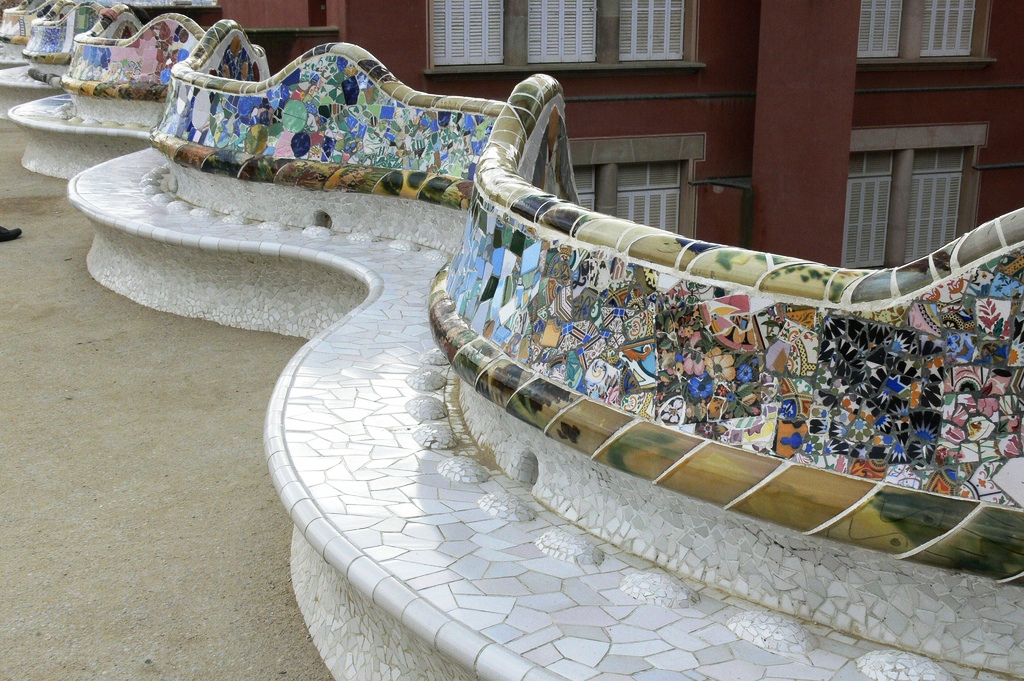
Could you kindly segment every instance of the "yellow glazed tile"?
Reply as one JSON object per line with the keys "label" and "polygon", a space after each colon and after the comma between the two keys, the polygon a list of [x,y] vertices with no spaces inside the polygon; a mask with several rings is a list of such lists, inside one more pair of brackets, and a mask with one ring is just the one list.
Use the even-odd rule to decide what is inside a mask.
{"label": "yellow glazed tile", "polygon": [[720,248],[703,254],[695,258],[688,268],[689,272],[697,276],[732,282],[745,285],[754,285],[769,268],[767,256],[762,253],[736,248]]}
{"label": "yellow glazed tile", "polygon": [[874,487],[874,483],[829,472],[819,469],[796,465],[784,471],[737,504],[731,509],[802,531],[813,529],[842,512],[857,502]]}
{"label": "yellow glazed tile", "polygon": [[603,404],[588,400],[583,400],[558,417],[551,425],[547,432],[548,436],[590,456],[614,433],[631,421],[632,417]]}
{"label": "yellow glazed tile", "polygon": [[728,504],[772,473],[782,462],[778,459],[762,456],[716,443],[709,443],[673,470],[658,483],[662,486],[722,506]]}
{"label": "yellow glazed tile", "polygon": [[641,423],[623,432],[599,452],[594,460],[622,471],[653,481],[665,472],[669,467],[703,441],[698,438],[648,422]]}

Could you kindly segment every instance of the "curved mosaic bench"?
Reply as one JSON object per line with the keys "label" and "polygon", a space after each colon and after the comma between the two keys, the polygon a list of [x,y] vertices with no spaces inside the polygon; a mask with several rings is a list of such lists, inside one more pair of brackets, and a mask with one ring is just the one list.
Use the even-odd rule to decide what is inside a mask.
{"label": "curved mosaic bench", "polygon": [[[175,163],[174,174],[178,194],[197,205],[234,211],[253,219],[272,220],[294,225],[329,224],[345,231],[355,220],[376,221],[382,235],[411,240],[432,247],[452,248],[461,230],[461,217],[448,209],[467,206],[477,157],[501,104],[484,100],[423,94],[404,86],[370,54],[356,46],[341,43],[321,46],[309,51],[267,80],[249,83],[208,74],[209,55],[225,48],[209,34],[192,58],[173,67],[166,115],[153,134],[153,145]],[[378,195],[417,200],[423,207],[402,206],[402,202],[379,203]]]}
{"label": "curved mosaic bench", "polygon": [[[315,644],[336,678],[409,678],[529,680],[659,678],[855,681],[859,664],[936,668],[932,662],[770,614],[700,584],[684,585],[639,557],[590,537],[530,497],[529,475],[503,476],[480,450],[460,420],[459,396],[466,396],[433,343],[425,312],[429,283],[448,254],[359,231],[343,234],[313,226],[303,230],[258,223],[189,204],[171,191],[172,169],[160,154],[150,149],[90,169],[69,182],[69,197],[97,226],[88,261],[90,272],[103,284],[143,304],[173,313],[210,318],[234,326],[313,336],[283,371],[268,408],[266,450],[271,476],[294,522],[291,579]],[[958,677],[969,678],[974,671],[946,664]]]}
{"label": "curved mosaic bench", "polygon": [[[575,192],[568,158],[560,87],[547,77],[535,77],[517,88],[482,157],[462,250],[435,286],[430,314],[437,338],[459,375],[485,397],[478,437],[499,449],[528,441],[555,480],[538,484],[540,498],[592,531],[664,564],[756,600],[821,622],[959,661],[1002,670],[1022,669],[1019,634],[994,656],[978,662],[975,643],[963,644],[964,621],[991,638],[1024,615],[1021,590],[941,570],[904,567],[906,561],[974,573],[1002,583],[1020,583],[1024,570],[1024,480],[1018,459],[1024,379],[1024,319],[1017,311],[1024,288],[1024,210],[986,224],[920,261],[891,271],[846,270],[692,240],[582,209],[570,201]],[[720,508],[793,529],[795,534],[756,523],[729,540],[740,556],[764,556],[767,542],[780,548],[786,570],[770,574],[772,561],[752,559],[711,567],[686,551],[707,548],[693,518],[721,519]],[[948,628],[930,622],[923,633],[869,614],[851,621],[846,613],[882,598],[914,613],[913,601],[947,593],[958,625]],[[779,603],[779,594],[822,578],[823,552],[843,574],[842,598],[812,590]],[[562,446],[554,446],[500,426],[511,415]],[[821,544],[808,537],[822,537],[889,554],[897,559]],[[1007,611],[983,608],[997,598]],[[706,503],[679,502],[682,494]]]}
{"label": "curved mosaic bench", "polygon": [[0,23],[0,62],[6,67],[25,64],[23,56],[23,50],[28,41],[30,31],[33,20],[46,14],[53,6],[55,0],[24,0],[19,3],[6,0],[0,4],[3,11],[2,23]]}
{"label": "curved mosaic bench", "polygon": [[[69,70],[61,80],[61,87],[71,95],[78,116],[87,119],[144,125],[150,129],[159,122],[166,99],[171,66],[191,56],[206,32],[190,18],[176,14],[161,15],[144,26],[120,36],[112,30],[131,13],[126,5],[118,5],[101,13],[99,22],[91,31],[76,38]],[[136,111],[121,113],[122,107]]]}
{"label": "curved mosaic bench", "polygon": [[[73,0],[59,0],[47,14],[33,21],[28,41],[24,49],[23,56],[28,61],[33,72],[39,73],[39,77],[64,75],[71,59],[75,36],[89,31],[99,20],[104,5],[94,2],[77,2]],[[138,29],[140,25],[133,15],[130,20],[128,14],[121,14],[122,21],[128,21],[127,30]]]}
{"label": "curved mosaic bench", "polygon": [[[0,16],[0,69],[4,69],[22,65],[25,63],[21,56],[22,46],[15,46],[3,38],[7,37],[6,31],[10,30],[13,37],[15,23],[12,21],[10,27]],[[0,15],[9,10],[14,10],[23,4],[22,0],[0,0]]]}
{"label": "curved mosaic bench", "polygon": [[[160,102],[131,99],[133,78],[140,79],[139,91],[156,90],[151,81],[159,79],[161,71],[168,68],[167,61],[179,55],[179,51],[196,46],[201,29],[187,18],[174,15],[160,17],[143,27],[134,13],[126,4],[100,10],[98,20],[90,30],[76,36],[69,66],[70,73],[125,79],[124,88],[114,87],[112,83],[72,81],[71,93],[25,103],[10,109],[8,117],[30,133],[21,165],[34,172],[67,179],[89,167],[111,158],[147,148],[151,128],[160,117],[163,106]],[[124,99],[112,99],[113,94],[124,94]],[[101,95],[89,96],[99,88]]]}
{"label": "curved mosaic bench", "polygon": [[[218,212],[183,194],[184,172],[212,178],[217,157],[205,155],[198,171],[148,151],[87,171],[68,185],[72,199],[98,226],[88,265],[99,281],[145,304],[248,327],[253,307],[264,328],[288,324],[291,303],[276,304],[274,290],[238,297],[266,272],[295,261],[358,273],[370,294],[347,318],[324,321],[320,332],[286,368],[268,410],[266,445],[272,477],[295,524],[292,581],[314,640],[339,679],[371,668],[388,677],[404,673],[447,678],[542,679],[667,672],[759,679],[855,679],[856,668],[936,671],[937,665],[892,651],[876,654],[862,636],[968,666],[954,671],[965,678],[985,669],[1018,675],[1023,667],[1021,591],[980,577],[892,559],[870,543],[897,538],[911,548],[899,553],[947,556],[948,541],[979,532],[973,548],[1002,543],[1005,563],[1013,560],[1011,509],[826,472],[793,454],[791,461],[714,441],[695,427],[685,432],[637,417],[638,406],[588,398],[565,387],[576,371],[544,373],[521,336],[514,352],[502,329],[549,332],[525,316],[540,291],[562,311],[587,294],[588,282],[631,282],[641,293],[617,292],[593,319],[624,322],[602,338],[629,340],[634,371],[650,368],[628,308],[698,272],[700,255],[717,249],[576,208],[558,87],[542,76],[520,86],[498,115],[480,162],[464,241],[459,249],[441,232],[432,236],[416,210],[392,242],[375,218],[349,223],[347,235],[309,223],[301,233],[273,220],[252,226],[226,201]],[[697,306],[723,297],[730,286],[748,296],[759,286],[732,282],[751,274],[739,261],[701,280],[674,304]],[[422,313],[432,273],[451,251],[459,251],[429,296],[431,327],[458,375],[474,388],[448,387]],[[747,608],[714,586],[854,636],[831,631]],[[652,562],[712,585],[700,588],[701,605]],[[531,458],[540,472],[532,493],[557,515],[537,506],[516,479],[531,481]],[[487,450],[513,475],[489,477]],[[762,256],[768,270],[797,263],[742,251],[742,258]],[[821,542],[814,534],[856,541],[868,549]],[[792,294],[768,305],[817,306]],[[187,116],[199,141],[218,135]],[[815,523],[806,533],[770,524],[774,522]],[[788,374],[790,351],[782,363],[765,363],[765,370]],[[438,249],[410,246],[407,229]],[[580,533],[574,522],[611,542],[602,545]],[[248,184],[230,173],[218,191]],[[304,198],[349,194],[292,189]],[[428,212],[425,201],[386,201]],[[211,273],[196,284],[193,258]],[[677,268],[691,245],[697,256]],[[483,312],[464,315],[481,298]],[[1019,219],[1006,216],[1003,235]],[[753,517],[722,512],[723,505]]]}
{"label": "curved mosaic bench", "polygon": [[29,76],[30,67],[23,56],[23,49],[27,43],[32,23],[37,17],[45,15],[53,6],[53,0],[26,0],[20,4],[3,12],[3,21],[0,25],[0,119],[8,119],[7,113],[9,109],[20,104],[47,96],[53,92],[52,87]]}

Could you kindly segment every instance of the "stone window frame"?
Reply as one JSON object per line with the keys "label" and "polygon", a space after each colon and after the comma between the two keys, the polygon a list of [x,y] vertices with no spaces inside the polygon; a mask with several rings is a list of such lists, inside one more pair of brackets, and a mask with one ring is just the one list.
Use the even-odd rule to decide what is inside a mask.
{"label": "stone window frame", "polygon": [[636,163],[680,162],[680,174],[679,222],[674,233],[693,238],[696,230],[697,208],[696,202],[697,188],[691,184],[695,176],[695,163],[705,159],[706,133],[693,133],[681,135],[659,135],[636,137],[580,138],[570,140],[570,156],[574,166],[595,166],[594,197],[595,210],[610,215],[616,215],[618,192],[618,165]]}
{"label": "stone window frame", "polygon": [[903,265],[905,252],[914,156],[916,150],[959,147],[964,150],[960,192],[957,215],[956,238],[977,227],[977,219],[981,174],[975,167],[981,149],[987,145],[989,123],[960,124],[865,128],[855,129],[851,133],[850,153],[889,151],[893,153],[892,180],[890,187],[884,266],[891,267]]}

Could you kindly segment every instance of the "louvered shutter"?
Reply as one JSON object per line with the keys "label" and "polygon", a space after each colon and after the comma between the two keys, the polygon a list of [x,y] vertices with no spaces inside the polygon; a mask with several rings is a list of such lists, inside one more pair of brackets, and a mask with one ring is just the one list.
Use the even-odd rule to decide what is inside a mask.
{"label": "louvered shutter", "polygon": [[889,198],[891,187],[891,171],[892,155],[889,151],[879,153],[857,154],[851,155],[847,197],[842,263],[844,267],[878,267],[884,265]]}
{"label": "louvered shutter", "polygon": [[595,166],[579,166],[573,168],[573,172],[576,184],[577,192],[581,206],[589,210],[594,210],[595,204]]}
{"label": "louvered shutter", "polygon": [[679,216],[680,184],[680,169],[678,163],[655,163],[653,164],[634,164],[620,165],[618,175],[618,192],[616,213],[618,217],[650,226],[668,230],[673,232],[677,231]]}
{"label": "louvered shutter", "polygon": [[528,35],[528,60],[532,63],[571,62],[592,62],[596,60],[596,0],[529,0]]}
{"label": "louvered shutter", "polygon": [[923,18],[921,52],[921,56],[970,56],[971,46],[976,0],[925,0]]}
{"label": "louvered shutter", "polygon": [[503,62],[503,37],[502,0],[433,0],[433,22],[432,26],[433,48],[433,60],[435,65],[483,64],[499,64]]}
{"label": "louvered shutter", "polygon": [[960,190],[962,179],[962,148],[915,151],[914,167],[911,185],[909,214],[905,257],[908,262],[923,257],[953,240],[956,234]]}
{"label": "louvered shutter", "polygon": [[653,60],[669,60],[682,59],[683,51],[682,30],[684,11],[684,0],[621,0],[620,9],[620,61]]}
{"label": "louvered shutter", "polygon": [[857,56],[872,58],[899,56],[899,36],[902,11],[902,0],[861,0],[861,8],[858,51]]}

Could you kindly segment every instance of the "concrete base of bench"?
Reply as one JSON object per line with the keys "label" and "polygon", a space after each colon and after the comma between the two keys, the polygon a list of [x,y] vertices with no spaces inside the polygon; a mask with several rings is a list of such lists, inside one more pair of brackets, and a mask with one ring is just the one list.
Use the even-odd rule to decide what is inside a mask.
{"label": "concrete base of bench", "polygon": [[99,122],[104,124],[115,123],[123,126],[143,128],[149,131],[158,124],[163,113],[165,106],[164,102],[132,101],[79,96],[72,94],[71,99],[76,118],[88,123]]}
{"label": "concrete base of bench", "polygon": [[8,110],[23,103],[51,96],[59,91],[28,76],[29,65],[0,70],[0,119],[9,119]]}
{"label": "concrete base of bench", "polygon": [[23,45],[18,45],[0,40],[0,69],[6,69],[26,65],[27,63],[23,56]]}
{"label": "concrete base of bench", "polygon": [[363,232],[377,237],[401,240],[450,252],[461,239],[465,225],[465,213],[418,201],[337,191],[325,192],[264,183],[248,182],[172,164],[171,179],[174,192],[183,199],[202,207],[259,221],[273,221],[292,226],[325,225],[341,233]]}
{"label": "concrete base of bench", "polygon": [[72,103],[69,95],[59,95],[25,103],[12,108],[8,113],[10,119],[30,133],[21,164],[30,171],[53,177],[69,179],[81,171],[105,161],[149,147],[149,128],[135,125],[127,126],[110,122],[97,122],[87,123],[73,114]]}
{"label": "concrete base of bench", "polygon": [[[292,571],[296,595],[313,639],[335,678],[556,680],[675,679],[734,681],[860,681],[902,678],[915,681],[1000,677],[931,661],[780,615],[694,581],[682,581],[651,563],[586,533],[533,499],[529,466],[521,466],[514,479],[502,473],[486,448],[479,447],[463,419],[459,396],[471,390],[454,379],[444,357],[433,346],[426,313],[426,295],[435,272],[447,259],[445,253],[356,231],[344,235],[317,227],[287,229],[278,222],[252,224],[190,204],[168,191],[171,180],[160,155],[147,150],[90,169],[69,182],[69,197],[97,226],[97,239],[88,265],[100,281],[146,304],[249,328],[298,329],[315,334],[283,370],[268,409],[264,444],[272,480],[294,524]],[[341,318],[337,307],[313,323],[290,323],[306,309],[331,304],[328,296],[302,288],[316,272],[346,282],[338,295],[357,305]],[[185,269],[209,270],[199,287]],[[276,276],[273,285],[254,291],[253,280]]]}

